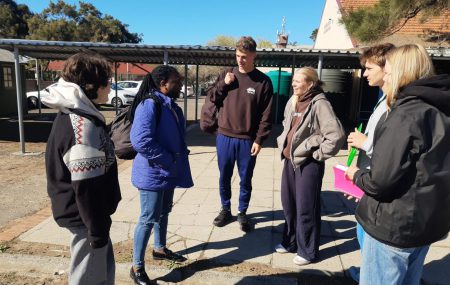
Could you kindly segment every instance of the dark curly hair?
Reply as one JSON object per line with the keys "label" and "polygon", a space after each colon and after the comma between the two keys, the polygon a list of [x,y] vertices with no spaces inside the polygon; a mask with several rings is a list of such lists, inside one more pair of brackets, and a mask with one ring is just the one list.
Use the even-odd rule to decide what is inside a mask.
{"label": "dark curly hair", "polygon": [[103,87],[107,86],[112,75],[111,64],[106,58],[96,53],[90,52],[80,52],[68,58],[65,63],[61,76],[65,81],[74,83],[80,86],[80,87],[89,99],[92,100],[97,98],[97,91],[101,86]]}
{"label": "dark curly hair", "polygon": [[127,117],[132,123],[134,119],[134,114],[137,107],[142,101],[146,99],[148,95],[156,90],[159,90],[161,81],[167,82],[171,76],[175,74],[179,76],[179,72],[174,67],[166,65],[159,65],[150,73],[145,76],[142,83],[128,112]]}

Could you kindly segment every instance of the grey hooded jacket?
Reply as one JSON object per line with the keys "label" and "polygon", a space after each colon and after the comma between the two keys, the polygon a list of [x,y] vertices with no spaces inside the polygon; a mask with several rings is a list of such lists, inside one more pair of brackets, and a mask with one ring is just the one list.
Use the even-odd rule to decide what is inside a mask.
{"label": "grey hooded jacket", "polygon": [[[341,124],[334,112],[331,105],[323,93],[315,96],[305,111],[302,120],[292,138],[291,157],[294,168],[299,167],[307,158],[311,157],[318,161],[323,161],[335,155],[343,145],[345,141],[345,133]],[[286,144],[287,135],[290,129],[295,110],[291,101],[295,99],[293,95],[285,107],[283,126],[284,128],[282,133],[277,139],[278,147],[281,153],[281,159],[284,159],[282,152]]]}

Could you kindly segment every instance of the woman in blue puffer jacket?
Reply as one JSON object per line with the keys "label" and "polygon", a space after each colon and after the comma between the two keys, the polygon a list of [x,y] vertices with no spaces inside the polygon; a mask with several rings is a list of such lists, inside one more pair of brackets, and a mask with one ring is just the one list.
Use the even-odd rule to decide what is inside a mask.
{"label": "woman in blue puffer jacket", "polygon": [[133,266],[130,272],[130,276],[136,284],[152,284],[145,271],[144,256],[151,231],[154,227],[155,242],[152,254],[154,259],[163,259],[181,263],[186,260],[183,256],[172,252],[166,246],[166,240],[168,219],[173,203],[174,187],[188,188],[193,186],[188,157],[188,150],[185,141],[185,120],[181,108],[174,102],[179,95],[182,84],[181,77],[177,70],[170,66],[161,65],[155,68],[152,73],[146,76],[133,104],[130,112],[133,123],[130,135],[131,142],[137,153],[132,169],[132,184],[139,189],[140,196],[141,212],[135,231],[133,249]]}

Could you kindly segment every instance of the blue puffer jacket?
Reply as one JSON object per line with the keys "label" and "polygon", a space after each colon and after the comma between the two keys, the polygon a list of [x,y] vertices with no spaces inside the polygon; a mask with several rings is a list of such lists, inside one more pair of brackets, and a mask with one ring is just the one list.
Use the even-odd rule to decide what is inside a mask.
{"label": "blue puffer jacket", "polygon": [[178,187],[186,188],[193,186],[193,183],[188,158],[188,153],[185,138],[184,117],[181,108],[170,98],[156,91],[155,94],[162,103],[159,123],[156,122],[157,108],[155,101],[151,99],[147,99],[137,106],[130,135],[131,142],[134,148],[138,153],[133,162],[132,173],[132,184],[139,189],[152,190],[166,190]]}

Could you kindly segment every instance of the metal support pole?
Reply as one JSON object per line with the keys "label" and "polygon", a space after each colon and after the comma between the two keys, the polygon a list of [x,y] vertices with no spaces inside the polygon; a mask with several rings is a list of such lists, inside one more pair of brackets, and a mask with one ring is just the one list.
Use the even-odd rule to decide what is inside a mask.
{"label": "metal support pole", "polygon": [[163,64],[166,65],[168,65],[168,52],[166,51],[164,51],[164,60]]}
{"label": "metal support pole", "polygon": [[[295,71],[295,55],[293,55],[292,69],[291,72],[292,78],[293,78]],[[290,94],[287,96],[291,96],[292,93],[293,95],[293,88],[291,83],[290,88]]]}
{"label": "metal support pole", "polygon": [[36,59],[36,75],[37,79],[38,97],[38,106],[40,116],[42,113],[41,97],[40,94],[41,86],[40,81],[41,83],[40,74],[40,65],[38,61],[38,59]]}
{"label": "metal support pole", "polygon": [[20,67],[19,52],[18,48],[14,46],[15,73],[16,85],[17,105],[18,111],[19,127],[20,147],[20,151],[23,155],[25,152],[25,147],[24,126],[23,118],[22,97],[22,80]]}
{"label": "metal support pole", "polygon": [[323,54],[319,55],[318,68],[318,72],[319,78],[321,81],[322,77],[322,73],[323,59],[323,55],[321,55]]}
{"label": "metal support pole", "polygon": [[196,89],[195,106],[195,122],[199,121],[198,120],[198,100],[200,95],[199,82],[199,66],[197,63],[196,68]]}
{"label": "metal support pole", "polygon": [[115,68],[114,74],[115,90],[115,101],[116,99],[115,110],[117,116],[118,113],[118,103],[117,105],[118,100],[118,96],[117,79],[117,62],[114,62],[114,70]]}
{"label": "metal support pole", "polygon": [[278,78],[277,94],[276,99],[276,104],[275,109],[276,107],[275,114],[275,124],[279,123],[278,122],[278,108],[280,92],[281,73],[281,67],[279,67]]}
{"label": "metal support pole", "polygon": [[[188,90],[187,87],[188,65],[186,64],[185,63],[184,81],[184,109],[185,123],[185,127],[188,119],[187,108],[187,99],[188,95],[187,90]],[[186,63],[186,60],[185,61]]]}

